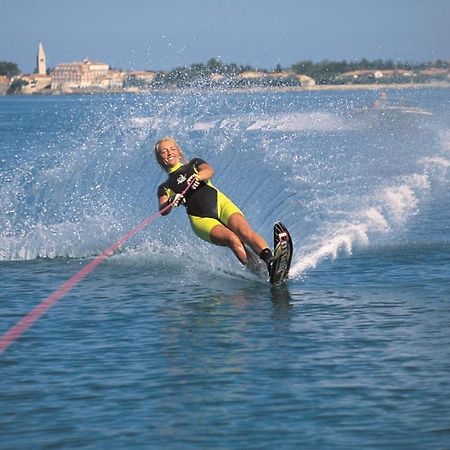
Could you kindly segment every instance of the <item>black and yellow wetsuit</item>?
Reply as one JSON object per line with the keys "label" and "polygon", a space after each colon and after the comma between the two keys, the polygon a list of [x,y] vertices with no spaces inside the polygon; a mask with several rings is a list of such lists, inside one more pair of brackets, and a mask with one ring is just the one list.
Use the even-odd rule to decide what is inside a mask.
{"label": "black and yellow wetsuit", "polygon": [[[217,225],[222,224],[227,226],[230,218],[234,213],[242,213],[238,207],[209,181],[201,182],[199,187],[195,190],[189,190],[185,195],[185,205],[190,222],[195,233],[201,238],[211,243],[210,232]],[[158,187],[157,194],[159,198],[165,195],[171,198],[176,194],[183,192],[187,185],[187,179],[195,173],[198,173],[199,167],[207,162],[199,158],[195,158],[186,164],[179,164],[170,169],[168,179]]]}

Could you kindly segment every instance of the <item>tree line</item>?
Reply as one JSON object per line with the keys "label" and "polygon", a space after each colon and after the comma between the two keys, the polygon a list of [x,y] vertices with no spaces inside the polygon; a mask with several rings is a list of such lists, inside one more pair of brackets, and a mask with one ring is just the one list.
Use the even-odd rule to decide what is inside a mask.
{"label": "tree line", "polygon": [[[154,86],[174,85],[180,87],[188,86],[225,85],[229,87],[247,85],[270,86],[298,86],[300,82],[295,75],[305,75],[314,79],[317,84],[331,84],[340,83],[338,77],[346,72],[359,71],[391,70],[396,71],[405,70],[413,72],[433,67],[445,69],[450,69],[450,61],[437,60],[432,62],[415,63],[403,62],[395,62],[391,60],[383,60],[379,59],[371,61],[365,58],[352,62],[342,61],[338,62],[325,60],[320,62],[302,61],[294,64],[288,68],[282,68],[279,64],[272,70],[254,68],[248,65],[226,64],[215,58],[209,60],[206,64],[198,63],[176,68],[168,72],[158,72],[154,80],[149,85]],[[260,76],[247,79],[236,80],[236,76],[247,71],[252,71],[260,74]],[[212,74],[222,76],[222,80],[211,81]],[[266,76],[277,73],[284,75],[276,78]],[[426,77],[414,79],[419,82],[426,82]],[[393,81],[409,81],[404,78],[394,78]],[[364,81],[371,82],[371,80],[365,77]]]}
{"label": "tree line", "polygon": [[433,62],[414,63],[404,62],[395,62],[390,59],[385,61],[381,59],[370,61],[363,57],[361,60],[353,62],[342,61],[338,62],[325,60],[321,62],[315,63],[309,60],[296,63],[291,66],[291,70],[296,73],[306,75],[315,79],[318,84],[333,84],[338,76],[348,72],[370,70],[399,70],[418,71],[433,67],[448,69],[450,68],[450,61],[437,60]]}

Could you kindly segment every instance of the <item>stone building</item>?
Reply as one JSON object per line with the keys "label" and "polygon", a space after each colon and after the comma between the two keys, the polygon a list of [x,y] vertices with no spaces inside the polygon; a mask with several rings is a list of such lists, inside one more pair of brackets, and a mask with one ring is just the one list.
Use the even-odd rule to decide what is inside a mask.
{"label": "stone building", "polygon": [[4,95],[7,91],[10,86],[11,82],[10,78],[3,76],[0,75],[0,95]]}
{"label": "stone building", "polygon": [[83,60],[85,61],[58,64],[52,74],[51,89],[64,91],[67,90],[88,88],[97,83],[106,75],[108,74],[109,68],[108,64],[89,60]]}
{"label": "stone building", "polygon": [[29,75],[22,75],[20,78],[24,83],[21,88],[21,94],[41,94],[50,92],[51,82],[51,76],[42,74],[33,74]]}

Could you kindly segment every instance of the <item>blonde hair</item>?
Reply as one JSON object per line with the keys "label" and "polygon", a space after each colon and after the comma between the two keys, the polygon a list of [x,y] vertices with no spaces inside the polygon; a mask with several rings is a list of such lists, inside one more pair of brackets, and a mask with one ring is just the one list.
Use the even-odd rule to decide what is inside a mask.
{"label": "blonde hair", "polygon": [[181,148],[177,142],[173,137],[169,136],[165,136],[157,141],[154,147],[155,156],[158,163],[164,170],[168,170],[167,169],[162,160],[159,154],[159,147],[163,142],[168,141],[170,142],[176,147],[180,154],[182,164],[187,164],[188,160]]}

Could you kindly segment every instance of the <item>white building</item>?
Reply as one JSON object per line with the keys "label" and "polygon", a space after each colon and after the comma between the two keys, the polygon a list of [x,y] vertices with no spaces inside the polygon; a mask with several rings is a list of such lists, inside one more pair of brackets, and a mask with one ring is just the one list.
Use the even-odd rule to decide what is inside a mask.
{"label": "white building", "polygon": [[43,46],[41,42],[39,42],[38,50],[37,55],[37,62],[36,66],[37,70],[37,74],[41,75],[45,75],[47,74],[46,55]]}
{"label": "white building", "polygon": [[105,63],[88,60],[83,60],[85,61],[58,64],[52,74],[51,90],[57,90],[74,89],[87,88],[99,82],[104,76],[108,74],[109,66]]}

